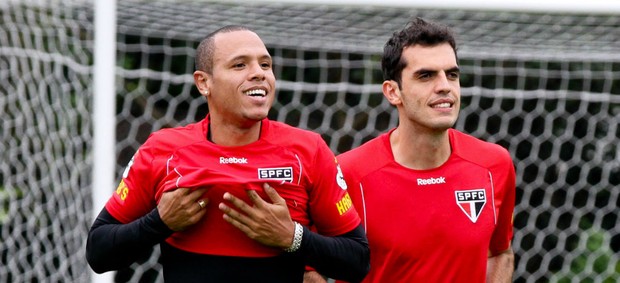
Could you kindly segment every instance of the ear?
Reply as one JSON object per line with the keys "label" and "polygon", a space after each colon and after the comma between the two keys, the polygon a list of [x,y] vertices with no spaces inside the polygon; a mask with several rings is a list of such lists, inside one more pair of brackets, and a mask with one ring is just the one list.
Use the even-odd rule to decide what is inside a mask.
{"label": "ear", "polygon": [[198,70],[193,73],[194,81],[197,88],[201,95],[205,97],[208,97],[209,93],[209,82],[210,77],[209,76],[206,72]]}
{"label": "ear", "polygon": [[402,103],[401,96],[401,92],[397,82],[393,80],[387,80],[383,82],[382,87],[383,94],[390,103],[391,104],[397,106],[395,105],[399,105]]}

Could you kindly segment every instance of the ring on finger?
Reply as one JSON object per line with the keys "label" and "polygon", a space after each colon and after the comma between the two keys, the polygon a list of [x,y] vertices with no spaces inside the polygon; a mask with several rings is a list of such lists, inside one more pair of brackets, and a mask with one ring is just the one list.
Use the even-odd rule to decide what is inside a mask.
{"label": "ring on finger", "polygon": [[205,208],[206,204],[206,202],[204,200],[200,200],[197,202],[201,209]]}

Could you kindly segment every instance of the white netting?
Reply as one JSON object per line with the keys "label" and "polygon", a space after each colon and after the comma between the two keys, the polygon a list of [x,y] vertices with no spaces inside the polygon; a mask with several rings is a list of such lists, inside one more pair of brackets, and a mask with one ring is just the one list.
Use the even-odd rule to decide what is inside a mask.
{"label": "white netting", "polygon": [[[271,118],[321,133],[336,154],[350,149],[396,125],[397,114],[381,95],[379,57],[385,40],[411,17],[420,16],[452,25],[458,35],[463,92],[463,110],[455,127],[508,148],[516,162],[518,183],[514,247],[517,259],[514,282],[620,282],[620,195],[620,127],[620,15],[601,15],[459,10],[444,10],[278,4],[249,4],[189,1],[118,1],[117,68],[117,176],[149,133],[160,128],[190,123],[204,117],[208,107],[192,85],[194,49],[201,37],[225,24],[245,24],[257,30],[274,56],[279,93]],[[89,278],[83,248],[93,208],[90,199],[92,83],[92,2],[62,1],[49,5],[25,1],[0,4],[0,103],[4,114],[0,147],[3,159],[0,176],[0,281],[85,282]],[[116,282],[162,282],[157,250],[142,263],[116,273]]]}
{"label": "white netting", "polygon": [[90,125],[90,105],[92,98],[90,94],[91,66],[92,15],[88,10],[76,7],[69,1],[50,6],[4,1],[0,6],[0,110],[3,116],[0,128],[0,150],[2,157],[0,178],[0,282],[51,282],[88,281],[89,275],[84,259],[84,240],[90,220],[90,143],[92,139]]}

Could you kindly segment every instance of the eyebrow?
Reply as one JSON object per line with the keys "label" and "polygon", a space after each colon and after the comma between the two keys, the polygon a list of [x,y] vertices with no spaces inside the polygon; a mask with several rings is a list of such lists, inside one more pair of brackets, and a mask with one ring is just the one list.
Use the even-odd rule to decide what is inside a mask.
{"label": "eyebrow", "polygon": [[[432,73],[434,74],[440,71],[439,70],[423,68],[418,70],[413,73],[415,75],[423,73]],[[460,73],[460,69],[457,65],[457,67],[455,67],[444,70],[447,73],[455,72]]]}
{"label": "eyebrow", "polygon": [[[254,56],[246,55],[241,55],[234,57],[228,60],[230,62],[232,62],[238,60],[246,60],[251,58]],[[267,59],[271,61],[273,60],[271,56],[266,54],[259,57],[259,60],[263,60]]]}

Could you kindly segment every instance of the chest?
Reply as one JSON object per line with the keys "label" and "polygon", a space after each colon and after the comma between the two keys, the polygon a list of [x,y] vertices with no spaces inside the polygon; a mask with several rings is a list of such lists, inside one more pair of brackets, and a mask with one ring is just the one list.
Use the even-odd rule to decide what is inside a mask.
{"label": "chest", "polygon": [[203,143],[177,150],[170,158],[167,165],[167,174],[174,174],[173,170],[183,174],[179,171],[192,172],[199,172],[205,177],[211,178],[215,182],[246,182],[259,181],[282,182],[297,184],[301,183],[303,168],[301,158],[294,152],[278,146],[262,143],[252,147],[248,146],[239,148],[218,147],[208,143]]}
{"label": "chest", "polygon": [[263,189],[263,184],[268,183],[286,200],[293,214],[302,216],[306,214],[309,195],[306,186],[308,179],[302,158],[295,152],[282,147],[266,143],[258,143],[251,146],[230,148],[216,146],[210,143],[199,143],[176,150],[166,161],[165,170],[157,188],[157,198],[166,191],[178,188],[208,188],[205,197],[216,203],[222,201],[222,197],[225,192],[229,192],[239,198],[250,203],[246,190],[254,190],[264,199],[269,199]]}
{"label": "chest", "polygon": [[448,169],[418,172],[409,170],[386,170],[362,180],[364,207],[363,211],[369,242],[380,245],[387,250],[394,249],[416,252],[432,249],[466,249],[470,247],[487,247],[496,223],[496,211],[494,196],[494,185],[489,170],[463,162],[452,164]]}

